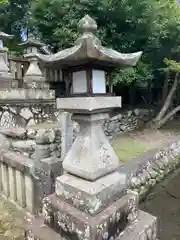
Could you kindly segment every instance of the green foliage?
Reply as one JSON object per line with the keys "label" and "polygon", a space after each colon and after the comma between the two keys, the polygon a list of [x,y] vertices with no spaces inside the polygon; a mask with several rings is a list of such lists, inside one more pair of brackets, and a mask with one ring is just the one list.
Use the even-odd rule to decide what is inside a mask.
{"label": "green foliage", "polygon": [[0,0],[0,4],[7,4],[8,2],[8,0]]}
{"label": "green foliage", "polygon": [[31,2],[31,0],[1,0],[0,5],[0,30],[5,32],[9,34],[13,34],[14,35],[14,39],[8,42],[8,47],[12,50],[16,52],[19,50],[18,45],[16,45],[20,42],[21,38],[21,31],[22,29],[25,25],[25,16],[28,11],[29,5]]}
{"label": "green foliage", "polygon": [[179,73],[180,73],[180,63],[174,60],[169,59],[165,58],[164,61],[164,62],[167,66],[168,69],[174,72]]}
{"label": "green foliage", "polygon": [[178,8],[175,0],[140,0],[142,1],[136,0],[87,0],[40,0],[36,1],[34,0],[32,6],[33,25],[35,25],[38,29],[40,34],[45,42],[53,46],[55,51],[72,45],[77,36],[77,22],[87,13],[94,18],[95,18],[98,24],[98,35],[104,45],[111,47],[122,52],[133,52],[143,50],[144,52],[142,62],[135,68],[133,68],[122,70],[113,74],[115,84],[123,82],[123,83],[128,84],[134,81],[137,83],[144,81],[151,80],[155,69],[164,67],[163,60],[166,57],[171,57],[177,52],[180,45],[180,9]]}
{"label": "green foliage", "polygon": [[122,70],[116,71],[118,72],[113,73],[113,79],[114,85],[120,84],[129,85],[133,82],[135,84],[144,83],[142,82],[147,82],[148,80],[152,80],[153,76],[151,68],[146,64],[141,61],[140,61],[136,67],[132,68],[127,68]]}
{"label": "green foliage", "polygon": [[166,56],[169,59],[176,59],[179,54],[180,46],[180,9],[175,0],[113,0],[0,0],[0,28],[4,31],[15,35],[13,46],[20,40],[20,30],[27,27],[35,29],[42,41],[51,46],[55,53],[57,50],[71,46],[78,35],[77,28],[77,23],[85,14],[89,14],[97,21],[99,29],[97,35],[101,39],[102,44],[122,52],[133,52],[143,50],[143,57],[137,67],[128,69],[122,70],[113,74],[115,84],[120,83],[130,84],[134,80],[136,84],[142,81],[150,81],[154,75],[155,70],[166,67],[163,61]]}

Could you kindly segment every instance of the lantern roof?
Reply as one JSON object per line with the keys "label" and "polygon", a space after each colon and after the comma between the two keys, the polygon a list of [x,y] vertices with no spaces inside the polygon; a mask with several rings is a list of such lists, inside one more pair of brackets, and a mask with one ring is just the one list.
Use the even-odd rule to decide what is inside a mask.
{"label": "lantern roof", "polygon": [[13,38],[13,35],[10,35],[5,33],[1,31],[0,32],[0,40],[11,39]]}
{"label": "lantern roof", "polygon": [[36,40],[33,34],[34,33],[29,33],[28,35],[28,39],[22,43],[18,44],[21,46],[28,47],[38,47],[36,48],[40,47],[45,46],[45,44],[40,42]]}
{"label": "lantern roof", "polygon": [[80,33],[79,38],[75,41],[74,46],[58,52],[59,53],[48,55],[44,55],[38,54],[38,58],[46,65],[57,65],[61,67],[59,68],[74,66],[78,66],[91,63],[92,64],[109,67],[116,68],[124,68],[132,66],[135,66],[142,54],[141,51],[133,53],[128,54],[124,54],[110,48],[105,48],[107,47],[102,46],[101,41],[96,37],[97,25],[96,21],[89,16],[90,15],[86,15],[78,22],[78,29]]}

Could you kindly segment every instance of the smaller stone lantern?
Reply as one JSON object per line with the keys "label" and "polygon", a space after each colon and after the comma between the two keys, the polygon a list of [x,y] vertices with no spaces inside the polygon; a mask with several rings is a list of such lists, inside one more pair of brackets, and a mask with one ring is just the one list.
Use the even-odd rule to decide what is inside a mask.
{"label": "smaller stone lantern", "polygon": [[10,88],[12,85],[13,76],[9,70],[8,64],[8,60],[7,53],[8,49],[4,47],[4,45],[3,41],[7,39],[12,39],[13,37],[13,36],[0,31],[0,88]]}
{"label": "smaller stone lantern", "polygon": [[30,63],[29,67],[24,77],[24,87],[27,88],[38,88],[40,89],[49,88],[49,84],[45,82],[45,79],[39,67],[38,62],[36,55],[38,52],[38,48],[39,48],[45,45],[46,44],[40,43],[42,42],[37,41],[32,33],[29,33],[27,41],[24,42],[18,45],[25,47],[24,53],[24,57],[28,59]]}

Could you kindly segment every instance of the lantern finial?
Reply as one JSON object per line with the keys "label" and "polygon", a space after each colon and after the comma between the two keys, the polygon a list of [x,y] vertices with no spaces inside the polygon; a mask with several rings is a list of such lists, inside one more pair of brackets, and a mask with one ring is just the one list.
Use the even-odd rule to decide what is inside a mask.
{"label": "lantern finial", "polygon": [[95,33],[97,30],[97,25],[96,21],[89,16],[90,15],[85,15],[79,22],[78,24],[78,28],[80,33],[86,33],[84,32]]}
{"label": "lantern finial", "polygon": [[29,32],[28,36],[28,40],[31,41],[35,41],[35,38],[32,32]]}

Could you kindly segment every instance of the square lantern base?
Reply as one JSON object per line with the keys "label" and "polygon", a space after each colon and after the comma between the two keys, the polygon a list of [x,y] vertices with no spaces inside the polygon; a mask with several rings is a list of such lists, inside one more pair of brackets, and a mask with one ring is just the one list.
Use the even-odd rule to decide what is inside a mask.
{"label": "square lantern base", "polygon": [[[64,201],[55,195],[50,195],[48,198],[49,203],[44,202],[43,207],[43,211],[44,223],[50,227],[54,229],[55,232],[59,233],[59,235],[68,239],[79,240],[98,240],[109,239],[105,237],[108,235],[111,236],[116,237],[124,230],[128,223],[128,219],[129,200],[135,196],[131,193],[129,193],[124,196],[110,205],[98,214],[94,216],[92,216],[78,209]],[[138,204],[138,201],[135,202]]]}
{"label": "square lantern base", "polygon": [[[133,225],[128,227],[121,233],[115,238],[112,237],[107,234],[103,239],[103,236],[99,238],[95,240],[105,239],[110,240],[110,239],[119,240],[158,240],[157,237],[157,218],[149,214],[142,211],[140,211],[139,214],[138,221]],[[58,233],[48,226],[44,224],[43,219],[44,218],[36,218],[32,223],[32,224],[28,226],[25,236],[25,240],[51,240],[49,239],[58,240],[77,240],[77,238],[69,238],[63,237]],[[78,240],[81,239],[80,237]]]}
{"label": "square lantern base", "polygon": [[56,188],[55,192],[57,196],[75,207],[80,210],[89,214],[93,216],[99,213],[109,205],[126,194],[126,174],[115,172],[93,181],[88,181],[84,179],[77,177],[67,173],[61,176],[56,179]]}
{"label": "square lantern base", "polygon": [[[130,217],[131,211],[131,207],[133,206],[133,209],[138,209],[138,195],[132,192],[128,192],[128,193],[119,199],[108,206],[102,211],[96,215],[92,216],[86,212],[82,211],[70,204],[61,199],[54,194],[45,199],[43,205],[43,211],[44,223],[55,230],[59,235],[68,239],[87,240],[99,240],[108,239],[107,236],[115,238],[127,227],[130,222],[130,218],[134,221],[138,218],[139,211],[134,211],[132,216]],[[133,200],[133,205],[132,204]]]}

